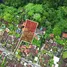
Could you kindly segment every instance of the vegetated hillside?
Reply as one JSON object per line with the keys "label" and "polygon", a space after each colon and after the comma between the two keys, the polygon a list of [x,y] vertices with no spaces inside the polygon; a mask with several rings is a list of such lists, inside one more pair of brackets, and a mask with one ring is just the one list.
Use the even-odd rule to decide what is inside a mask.
{"label": "vegetated hillside", "polygon": [[67,16],[67,0],[47,0],[49,1],[45,0],[46,1],[42,0],[41,1],[39,0],[31,0],[33,1],[29,0],[22,0],[24,1],[20,0],[15,0],[17,1],[11,0],[3,0],[3,3],[5,4],[0,4],[0,18],[1,18],[8,22],[12,23],[13,22],[17,24],[18,23],[23,19],[23,20],[28,19],[34,20],[38,22],[39,22],[39,27],[42,27],[40,26],[45,27],[46,27],[46,28],[49,34],[50,33],[54,33],[56,35],[62,35],[60,34],[64,31],[66,31],[67,27],[66,28],[67,22],[67,18],[66,20]]}

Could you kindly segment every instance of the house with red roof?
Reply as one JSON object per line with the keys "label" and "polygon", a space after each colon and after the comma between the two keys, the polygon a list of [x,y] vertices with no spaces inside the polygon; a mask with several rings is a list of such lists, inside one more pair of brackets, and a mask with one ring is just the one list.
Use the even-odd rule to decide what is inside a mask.
{"label": "house with red roof", "polygon": [[67,33],[63,33],[62,36],[63,38],[67,38]]}

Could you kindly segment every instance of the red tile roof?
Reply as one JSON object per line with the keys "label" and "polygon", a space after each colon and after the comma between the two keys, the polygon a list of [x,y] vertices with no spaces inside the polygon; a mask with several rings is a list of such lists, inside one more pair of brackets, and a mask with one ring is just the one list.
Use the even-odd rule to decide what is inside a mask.
{"label": "red tile roof", "polygon": [[63,33],[62,36],[63,38],[67,38],[67,33]]}
{"label": "red tile roof", "polygon": [[28,48],[24,45],[23,45],[19,48],[23,49],[24,47],[24,49]]}
{"label": "red tile roof", "polygon": [[[38,50],[33,48],[35,47],[34,46],[30,44],[28,48],[27,49],[25,45],[22,45],[20,48],[21,52],[24,52],[27,56],[27,54],[32,53],[33,55],[37,55],[38,54]],[[22,50],[23,49],[25,50]]]}
{"label": "red tile roof", "polygon": [[35,22],[30,20],[28,20],[27,19],[25,28],[28,28],[29,31],[34,32],[35,32],[35,31],[37,27],[38,23]]}

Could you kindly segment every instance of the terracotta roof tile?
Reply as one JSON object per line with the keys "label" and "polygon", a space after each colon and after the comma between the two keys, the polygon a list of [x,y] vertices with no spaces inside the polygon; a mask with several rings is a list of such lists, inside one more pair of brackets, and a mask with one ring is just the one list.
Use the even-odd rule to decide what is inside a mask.
{"label": "terracotta roof tile", "polygon": [[63,38],[67,38],[67,33],[63,33],[62,36]]}

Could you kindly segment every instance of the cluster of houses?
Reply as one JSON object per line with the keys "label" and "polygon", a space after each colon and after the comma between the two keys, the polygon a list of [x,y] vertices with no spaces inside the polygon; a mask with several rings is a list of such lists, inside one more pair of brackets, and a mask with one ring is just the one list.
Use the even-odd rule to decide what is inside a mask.
{"label": "cluster of houses", "polygon": [[[18,40],[19,39],[12,35],[7,34],[9,33],[9,29],[7,28],[6,27],[5,31],[0,30],[0,43],[6,42],[6,43],[5,47],[11,49],[12,52],[15,48],[16,45],[17,47],[16,43],[17,45]],[[21,52],[23,58],[24,57],[28,57],[29,55],[29,60],[31,58],[30,55],[32,55],[33,60],[37,55],[38,57],[39,52],[39,48],[37,46],[30,44],[29,46],[23,45],[22,44],[19,48]],[[50,51],[48,50],[52,51],[52,49],[50,48],[57,46],[57,43],[53,41],[54,35],[55,34],[50,34],[50,39],[49,40],[45,40],[45,44],[43,44],[42,48],[41,46],[41,51],[45,49],[45,50]],[[40,55],[40,60],[39,60],[41,65],[43,65],[44,63],[47,64],[50,58],[46,53],[45,55],[41,56]],[[34,35],[35,39],[38,40],[39,40],[38,34],[39,35],[40,34],[41,35],[45,34],[46,30],[46,28],[42,28],[41,30],[37,29],[36,30],[35,34]],[[7,65],[10,67],[15,67],[13,66],[18,67],[23,67],[25,66],[19,63],[15,63],[14,61],[9,61],[8,59],[9,63]],[[25,21],[24,24],[20,24],[17,26],[21,29],[19,33],[21,33],[22,29],[21,27],[25,28],[22,26],[25,26]],[[67,40],[67,33],[62,33],[62,38],[66,38]],[[61,49],[60,50],[59,54],[55,53],[58,54],[53,58],[58,59],[56,56],[58,56],[60,53],[62,49],[60,48],[58,48],[58,50]],[[46,59],[43,64],[42,63],[42,57],[46,58]],[[1,49],[0,51],[0,55],[4,56],[3,55],[3,53],[4,53]],[[32,66],[28,64],[27,67],[32,67]],[[54,67],[56,67],[55,65]],[[23,28],[23,30],[24,30],[24,29]],[[8,43],[9,43],[9,44],[8,45]],[[11,46],[11,44],[12,44],[12,45]],[[12,62],[13,62],[13,63],[12,64]]]}

